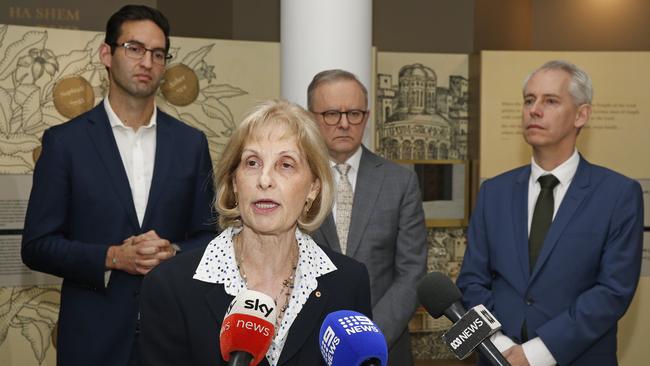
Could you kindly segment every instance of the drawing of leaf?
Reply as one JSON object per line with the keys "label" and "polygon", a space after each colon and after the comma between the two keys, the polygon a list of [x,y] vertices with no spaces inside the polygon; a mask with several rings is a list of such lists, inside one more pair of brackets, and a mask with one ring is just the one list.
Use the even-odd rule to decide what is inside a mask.
{"label": "drawing of leaf", "polygon": [[10,123],[13,112],[11,108],[11,96],[4,88],[0,87],[0,133],[4,134],[8,134],[10,130]]}
{"label": "drawing of leaf", "polygon": [[215,97],[208,97],[201,106],[204,112],[211,118],[221,120],[226,127],[234,127],[233,117],[231,112],[229,108],[223,103]]}
{"label": "drawing of leaf", "polygon": [[22,126],[24,130],[28,130],[41,122],[42,118],[42,113],[40,103],[40,95],[38,87],[30,93],[27,98],[23,104],[22,111]]}
{"label": "drawing of leaf", "polygon": [[204,87],[201,91],[206,97],[212,96],[218,99],[225,98],[230,98],[247,94],[248,92],[244,90],[234,86],[227,84],[220,84],[216,85],[215,84]]}
{"label": "drawing of leaf", "polygon": [[161,110],[175,118],[183,120],[180,117],[180,113],[177,108],[170,103],[169,103],[161,94],[157,97],[156,102],[158,106]]}
{"label": "drawing of leaf", "polygon": [[197,128],[204,132],[208,138],[214,136],[216,136],[215,132],[210,129],[206,124],[200,121],[191,114],[189,113],[181,113],[181,120],[192,126]]}
{"label": "drawing of leaf", "polygon": [[44,96],[49,97],[56,82],[60,79],[68,76],[75,75],[85,70],[87,65],[91,62],[91,50],[74,50],[65,55],[58,56],[57,61],[59,65],[58,71],[54,74],[52,78],[45,86],[43,90],[45,91]]}
{"label": "drawing of leaf", "polygon": [[21,333],[29,342],[36,358],[39,362],[41,364],[50,345],[51,331],[53,327],[44,322],[24,317],[19,317],[22,323]]}
{"label": "drawing of leaf", "polygon": [[22,84],[14,89],[14,100],[17,105],[21,106],[25,103],[29,96],[34,93],[39,91],[39,87],[32,84]]}
{"label": "drawing of leaf", "polygon": [[8,136],[4,136],[0,135],[0,153],[10,155],[14,155],[20,152],[31,152],[36,147],[40,146],[40,142],[38,138],[34,135],[22,134],[13,134]]}
{"label": "drawing of leaf", "polygon": [[98,53],[99,49],[99,47],[104,41],[105,37],[103,33],[98,33],[88,42],[84,48],[84,50],[90,51],[90,55],[94,56]]}
{"label": "drawing of leaf", "polygon": [[10,301],[11,297],[11,293],[14,289],[7,287],[0,287],[0,315],[3,315],[7,313],[11,307],[11,303]]}
{"label": "drawing of leaf", "polygon": [[0,345],[3,344],[8,334],[8,331],[10,327],[9,321],[6,319],[7,317],[6,315],[2,315],[1,317],[0,315]]}
{"label": "drawing of leaf", "polygon": [[192,69],[196,69],[201,62],[204,58],[210,51],[214,45],[214,44],[204,46],[197,50],[191,52],[186,55],[181,62],[181,63],[186,65]]}
{"label": "drawing of leaf", "polygon": [[6,34],[8,27],[7,25],[3,25],[1,26],[0,27],[0,47],[1,47],[4,41],[4,38]]}
{"label": "drawing of leaf", "polygon": [[59,310],[59,304],[52,302],[46,301],[42,301],[38,303],[37,309],[37,313],[42,319],[46,320],[53,325],[57,322],[58,318]]}
{"label": "drawing of leaf", "polygon": [[[9,134],[14,134],[19,132],[22,126],[22,120],[20,114],[21,113],[14,113],[14,115],[11,120],[10,123],[10,129]],[[16,109],[15,112],[18,112],[18,109]]]}
{"label": "drawing of leaf", "polygon": [[31,172],[32,168],[30,164],[25,160],[21,157],[17,156],[0,154],[0,174],[27,174]]}
{"label": "drawing of leaf", "polygon": [[68,120],[60,116],[56,110],[52,106],[50,110],[50,108],[43,108],[43,122],[46,127],[49,127],[54,126],[60,124]]}
{"label": "drawing of leaf", "polygon": [[0,302],[1,300],[0,309],[0,345],[3,344],[7,336],[10,325],[10,321],[9,317],[11,316],[10,312],[12,307],[11,295],[14,290],[13,288],[6,287],[2,287],[0,290]]}
{"label": "drawing of leaf", "polygon": [[0,80],[4,80],[10,75],[13,70],[13,66],[15,66],[15,61],[22,52],[30,48],[34,48],[43,49],[47,36],[47,31],[32,31],[25,33],[21,39],[13,43],[6,48],[4,56],[0,62]]}

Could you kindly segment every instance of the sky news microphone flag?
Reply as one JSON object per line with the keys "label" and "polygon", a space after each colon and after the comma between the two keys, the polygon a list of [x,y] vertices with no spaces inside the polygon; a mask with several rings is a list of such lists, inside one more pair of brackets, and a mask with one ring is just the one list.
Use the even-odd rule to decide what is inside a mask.
{"label": "sky news microphone flag", "polygon": [[251,359],[251,365],[258,365],[264,357],[271,343],[274,333],[274,326],[277,317],[274,300],[269,296],[261,292],[250,290],[243,290],[232,301],[225,316],[220,332],[220,346],[222,357],[233,365],[231,358],[248,360],[241,365],[248,365]]}

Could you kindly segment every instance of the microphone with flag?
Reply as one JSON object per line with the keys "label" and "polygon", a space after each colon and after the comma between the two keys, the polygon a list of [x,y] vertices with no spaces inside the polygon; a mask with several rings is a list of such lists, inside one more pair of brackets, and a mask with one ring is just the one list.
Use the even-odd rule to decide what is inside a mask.
{"label": "microphone with flag", "polygon": [[386,341],[382,333],[375,323],[366,316],[354,311],[342,310],[330,313],[325,319],[321,327],[319,337],[320,349],[326,364],[330,366],[383,366],[387,364],[388,353]]}
{"label": "microphone with flag", "polygon": [[417,290],[419,300],[434,319],[444,315],[455,324],[441,337],[458,359],[464,359],[476,349],[494,366],[511,366],[508,362],[489,339],[491,335],[500,329],[501,325],[491,313],[482,305],[478,305],[466,312],[461,302],[462,294],[453,282],[445,275],[439,272],[433,272],[428,274],[419,282]]}
{"label": "microphone with flag", "polygon": [[261,292],[250,290],[242,290],[233,300],[229,306],[220,330],[220,346],[222,357],[232,366],[241,366],[258,365],[264,357],[271,343],[275,330],[276,316],[275,302],[271,297]]}

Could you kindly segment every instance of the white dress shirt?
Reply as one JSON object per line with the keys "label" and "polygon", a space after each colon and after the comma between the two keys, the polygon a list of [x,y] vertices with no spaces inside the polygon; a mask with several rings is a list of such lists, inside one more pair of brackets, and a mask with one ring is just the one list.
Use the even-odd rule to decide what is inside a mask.
{"label": "white dress shirt", "polygon": [[[554,188],[554,205],[553,218],[554,218],[578,168],[580,158],[578,153],[575,149],[570,158],[551,171],[545,171],[535,162],[534,157],[531,161],[531,173],[529,181],[528,198],[528,232],[530,235],[530,230],[534,208],[541,189],[538,178],[543,175],[552,174],[559,180],[559,184]],[[556,365],[557,362],[540,337],[536,337],[522,344],[523,351],[528,361],[531,366],[549,366]],[[516,344],[511,339],[500,332],[498,332],[490,338],[501,353]]]}
{"label": "white dress shirt", "polygon": [[[357,150],[345,163],[349,164],[351,168],[350,169],[347,174],[348,179],[351,185],[353,194],[354,194],[358,173],[360,165],[360,161],[362,154],[363,148],[362,150],[361,145]],[[335,188],[341,178],[341,175],[335,167],[337,163],[333,161],[330,161],[332,173],[335,181]],[[332,215],[336,224],[336,208],[336,199],[334,199],[332,210]]]}
{"label": "white dress shirt", "polygon": [[[136,131],[131,127],[126,126],[115,113],[110,105],[108,98],[104,98],[104,105],[118,149],[129,183],[136,212],[139,223],[141,227],[146,209],[153,173],[155,156],[156,142],[156,123],[157,111],[155,106],[151,117],[148,123],[140,128]],[[105,271],[104,281],[105,287],[107,287],[112,271]],[[118,245],[121,243],[113,243]]]}
{"label": "white dress shirt", "polygon": [[126,126],[115,113],[110,105],[108,98],[104,98],[104,104],[109,120],[128,179],[130,186],[137,216],[140,226],[142,224],[148,201],[154,167],[156,144],[156,123],[157,111],[154,106],[152,115],[148,123],[141,127],[136,131],[131,127]]}

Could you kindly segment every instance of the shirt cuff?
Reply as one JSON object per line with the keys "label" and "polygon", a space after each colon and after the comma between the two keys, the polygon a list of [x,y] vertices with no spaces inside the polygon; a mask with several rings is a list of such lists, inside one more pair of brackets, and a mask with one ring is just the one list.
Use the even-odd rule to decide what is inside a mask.
{"label": "shirt cuff", "polygon": [[110,270],[106,270],[104,274],[104,283],[106,289],[108,286],[108,285],[112,271]]}
{"label": "shirt cuff", "polygon": [[543,342],[540,337],[536,337],[522,344],[523,351],[530,365],[531,366],[551,366],[556,365],[556,361],[551,353],[548,349]]}
{"label": "shirt cuff", "polygon": [[508,336],[504,335],[501,331],[498,331],[492,335],[490,339],[493,344],[495,345],[499,352],[503,353],[505,351],[515,345],[517,344],[511,340]]}

